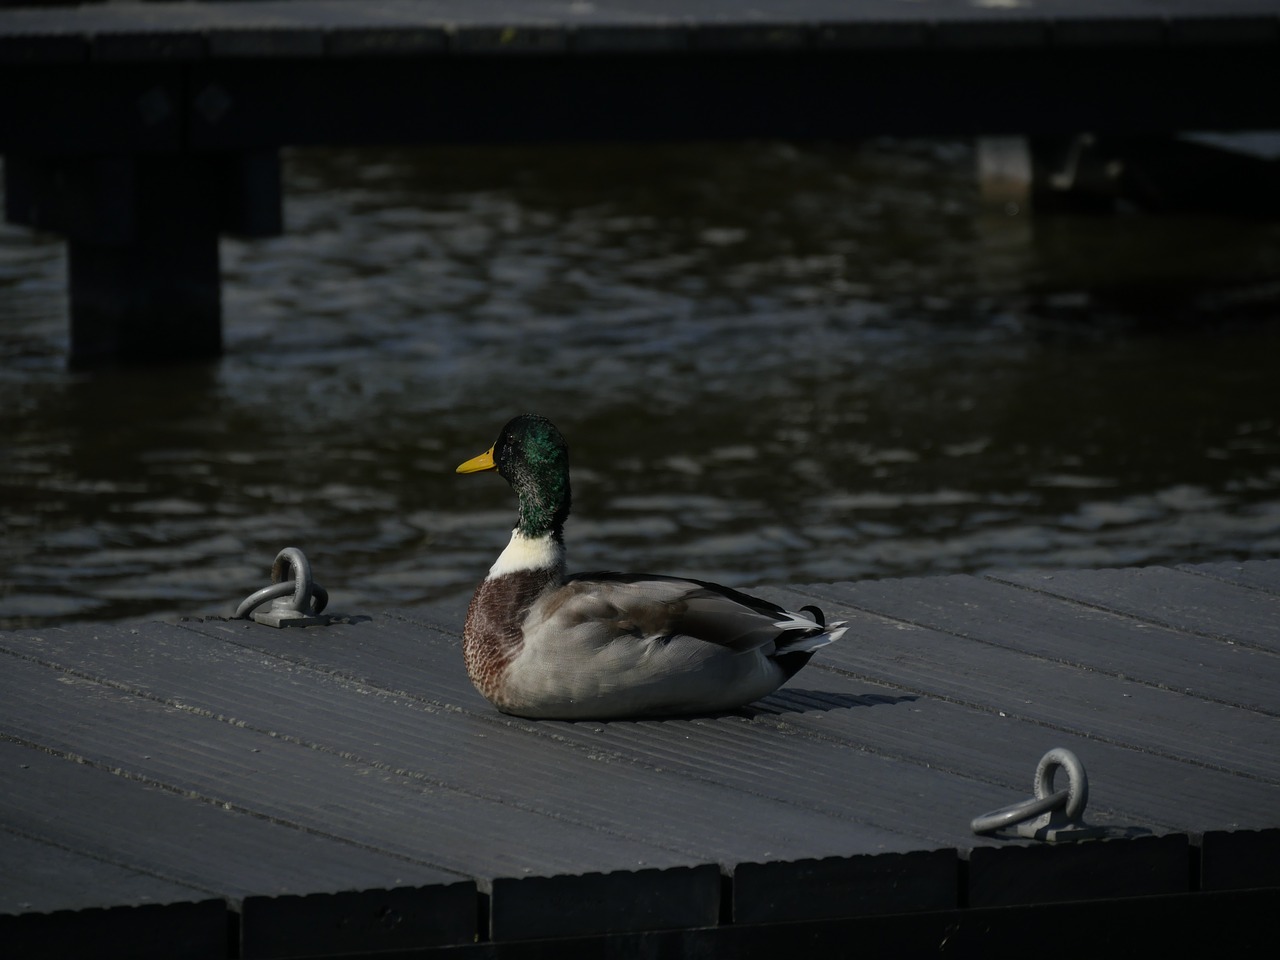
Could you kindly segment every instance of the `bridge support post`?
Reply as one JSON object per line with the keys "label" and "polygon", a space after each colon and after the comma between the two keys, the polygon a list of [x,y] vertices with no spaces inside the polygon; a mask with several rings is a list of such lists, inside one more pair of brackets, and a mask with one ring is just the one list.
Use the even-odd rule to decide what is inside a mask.
{"label": "bridge support post", "polygon": [[218,234],[226,232],[255,236],[277,235],[281,230],[279,156],[273,151],[264,154],[218,155],[163,154],[128,156],[54,157],[8,156],[5,163],[7,214],[9,221],[64,234],[68,243],[71,348],[68,363],[78,369],[130,363],[208,360],[220,355],[222,347]]}

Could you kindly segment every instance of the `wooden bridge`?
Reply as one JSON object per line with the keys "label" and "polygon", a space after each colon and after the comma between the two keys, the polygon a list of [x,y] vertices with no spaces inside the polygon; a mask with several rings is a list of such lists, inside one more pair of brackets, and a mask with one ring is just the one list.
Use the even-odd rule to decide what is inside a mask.
{"label": "wooden bridge", "polygon": [[684,140],[741,138],[846,139],[878,134],[952,136],[990,134],[1168,136],[1182,130],[1280,129],[1280,6],[1273,0],[1023,0],[1017,4],[961,0],[767,0],[746,5],[727,0],[276,0],[269,2],[119,3],[78,7],[0,8],[0,150],[4,155],[6,207],[9,221],[64,234],[69,243],[72,364],[216,356],[221,347],[218,235],[268,236],[282,230],[279,148],[292,145]]}
{"label": "wooden bridge", "polygon": [[[1271,950],[1280,895],[1280,561],[1169,568],[967,576],[786,587],[765,594],[788,604],[817,602],[851,627],[779,693],[736,715],[647,722],[536,722],[501,716],[470,687],[461,661],[459,605],[418,612],[345,611],[334,625],[283,629],[217,618],[0,633],[0,937],[5,957],[547,957],[955,955],[972,956],[1263,955]],[[1108,838],[1058,842],[973,836],[971,818],[1029,796],[1037,760],[1055,746],[1074,751],[1090,776],[1086,819]]]}

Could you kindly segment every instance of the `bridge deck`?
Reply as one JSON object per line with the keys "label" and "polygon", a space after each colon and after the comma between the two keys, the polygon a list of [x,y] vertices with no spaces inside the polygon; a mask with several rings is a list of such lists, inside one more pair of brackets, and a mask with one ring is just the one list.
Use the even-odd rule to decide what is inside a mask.
{"label": "bridge deck", "polygon": [[[498,715],[469,685],[459,655],[460,608],[352,615],[331,626],[282,630],[222,619],[0,633],[0,931],[14,956],[47,955],[51,942],[83,955],[290,956],[450,946],[485,955],[526,955],[538,938],[583,938],[589,952],[636,937],[720,938],[743,956],[779,947],[770,936],[848,936],[841,923],[907,921],[894,935],[906,954],[949,935],[988,949],[1011,907],[1121,906],[1137,918],[1161,902],[1177,905],[1142,936],[1192,940],[1209,904],[1265,917],[1280,895],[1280,561],[1178,568],[1032,573],[784,587],[759,592],[792,603],[817,602],[852,628],[777,694],[734,716],[639,722],[536,722]],[[1091,776],[1087,818],[1112,839],[1059,845],[972,836],[970,818],[1028,796],[1037,760],[1053,746],[1074,750]]]}

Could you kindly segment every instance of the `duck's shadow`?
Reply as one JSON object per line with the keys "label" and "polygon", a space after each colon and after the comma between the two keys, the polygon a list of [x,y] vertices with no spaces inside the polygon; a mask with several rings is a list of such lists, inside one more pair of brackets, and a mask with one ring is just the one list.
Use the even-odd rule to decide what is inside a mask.
{"label": "duck's shadow", "polygon": [[752,706],[741,711],[742,715],[750,716],[791,713],[825,712],[833,710],[861,707],[890,706],[919,699],[917,695],[892,696],[877,694],[854,694],[842,692],[790,688],[777,691]]}
{"label": "duck's shadow", "polygon": [[[891,696],[876,694],[861,695],[837,692],[800,689],[789,689],[776,692],[750,705],[725,711],[692,712],[664,717],[612,718],[616,721],[653,722],[734,718],[750,720],[790,714],[824,712],[861,707],[890,706],[918,700],[917,695]],[[565,722],[608,724],[610,720],[591,720],[579,719]]]}

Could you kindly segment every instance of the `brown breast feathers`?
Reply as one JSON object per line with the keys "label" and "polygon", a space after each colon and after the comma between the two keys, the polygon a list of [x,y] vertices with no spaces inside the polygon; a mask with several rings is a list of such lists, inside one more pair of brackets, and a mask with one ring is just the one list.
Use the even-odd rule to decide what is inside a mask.
{"label": "brown breast feathers", "polygon": [[463,633],[463,650],[467,672],[474,685],[487,699],[501,706],[501,680],[509,663],[519,654],[523,643],[522,625],[531,605],[557,578],[556,571],[518,571],[482,581],[475,591],[469,606]]}

